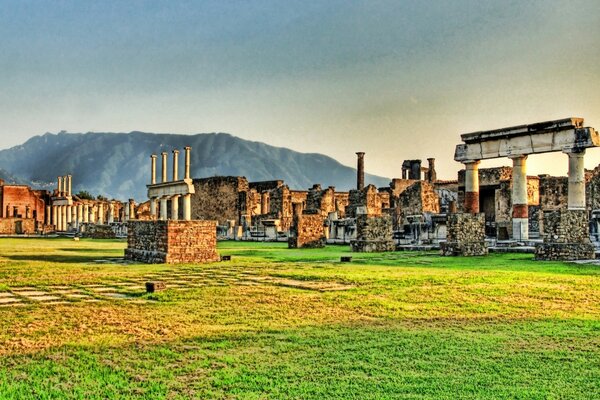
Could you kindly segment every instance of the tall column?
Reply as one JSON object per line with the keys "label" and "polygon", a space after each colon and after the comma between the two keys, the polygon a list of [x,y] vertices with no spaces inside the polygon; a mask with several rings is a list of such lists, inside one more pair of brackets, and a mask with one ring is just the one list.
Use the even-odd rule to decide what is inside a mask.
{"label": "tall column", "polygon": [[98,217],[97,222],[99,225],[103,225],[104,223],[104,204],[102,203],[101,202],[98,206]]}
{"label": "tall column", "polygon": [[156,163],[157,155],[153,154],[151,156],[151,184],[156,184]]}
{"label": "tall column", "polygon": [[68,230],[70,225],[72,221],[72,207],[71,205],[67,205],[66,208],[66,221],[65,230]]}
{"label": "tall column", "polygon": [[72,196],[72,175],[69,175],[67,176],[68,180],[67,195],[70,196]]}
{"label": "tall column", "polygon": [[180,196],[179,195],[175,195],[171,197],[171,219],[174,220],[178,220],[179,218],[179,200]]}
{"label": "tall column", "polygon": [[268,214],[269,212],[269,206],[268,202],[269,200],[269,193],[267,192],[263,192],[261,195],[261,214]]}
{"label": "tall column", "polygon": [[58,179],[58,195],[59,197],[62,196],[63,192],[63,180],[62,176],[60,176],[56,179]]}
{"label": "tall column", "polygon": [[185,170],[184,179],[190,179],[190,164],[191,162],[190,157],[191,147],[189,146],[187,146],[184,148],[185,152]]}
{"label": "tall column", "polygon": [[51,225],[53,225],[56,231],[57,228],[58,222],[57,213],[58,215],[58,213],[56,204],[51,207],[52,211],[51,218]]}
{"label": "tall column", "polygon": [[76,218],[77,224],[77,229],[79,229],[79,228],[83,222],[83,203],[82,205],[81,203],[77,205],[77,214]]}
{"label": "tall column", "polygon": [[527,177],[526,168],[527,155],[520,155],[522,156],[509,157],[513,160],[512,183],[512,204],[513,208],[512,213],[512,217],[513,239],[520,240],[528,240],[528,226],[529,222],[528,215]]}
{"label": "tall column", "polygon": [[92,205],[90,208],[89,221],[89,223],[95,224],[96,222],[96,217],[97,207],[96,205]]}
{"label": "tall column", "polygon": [[568,176],[568,210],[583,210],[586,208],[585,185],[585,178],[584,161],[585,149],[577,152],[571,152],[567,153],[569,161]]}
{"label": "tall column", "polygon": [[132,219],[136,219],[135,210],[135,203],[134,199],[129,199],[128,207],[129,213],[129,218]]}
{"label": "tall column", "polygon": [[358,158],[357,159],[357,190],[360,190],[364,188],[364,157],[365,153],[363,152],[357,152],[356,154]]}
{"label": "tall column", "polygon": [[150,212],[151,216],[155,218],[157,215],[157,199],[155,198],[151,198],[150,201]]}
{"label": "tall column", "polygon": [[167,152],[163,152],[161,153],[162,159],[162,181],[163,183],[168,181],[167,178]]}
{"label": "tall column", "polygon": [[160,220],[164,220],[163,221],[168,219],[168,215],[167,204],[168,198],[166,197],[162,197],[160,200]]}
{"label": "tall column", "polygon": [[464,212],[474,214],[479,213],[479,180],[478,169],[480,162],[478,159],[477,161],[467,162],[464,163],[466,168],[465,175],[465,195]]}
{"label": "tall column", "polygon": [[173,181],[178,181],[178,160],[179,150],[173,150]]}
{"label": "tall column", "polygon": [[45,209],[45,225],[51,225],[51,206],[47,205]]}
{"label": "tall column", "polygon": [[108,223],[108,224],[112,224],[114,221],[114,205],[111,201],[111,203],[109,203]]}
{"label": "tall column", "polygon": [[124,219],[125,221],[129,221],[130,219],[130,212],[129,212],[130,210],[128,204],[124,209]]}
{"label": "tall column", "polygon": [[428,166],[427,179],[429,183],[434,183],[437,179],[437,174],[435,168],[435,158],[427,158],[428,162]]}
{"label": "tall column", "polygon": [[187,194],[183,196],[183,219],[187,221],[191,220],[191,194]]}
{"label": "tall column", "polygon": [[89,223],[90,217],[90,208],[88,204],[85,204],[83,207],[83,222],[85,223]]}
{"label": "tall column", "polygon": [[61,206],[61,212],[62,216],[61,221],[62,219],[61,225],[62,231],[68,231],[67,206]]}

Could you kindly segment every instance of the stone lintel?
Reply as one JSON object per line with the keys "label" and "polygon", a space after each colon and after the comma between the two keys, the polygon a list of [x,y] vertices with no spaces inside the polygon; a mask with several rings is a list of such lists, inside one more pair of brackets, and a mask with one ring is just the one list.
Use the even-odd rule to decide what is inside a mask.
{"label": "stone lintel", "polygon": [[513,157],[521,155],[538,154],[550,152],[579,152],[586,148],[600,146],[600,136],[592,127],[552,130],[500,136],[482,137],[478,140],[469,140],[467,143],[456,145],[454,160],[465,163],[474,160],[480,160],[504,157]]}
{"label": "stone lintel", "polygon": [[53,197],[51,198],[52,204],[50,205],[57,206],[66,206],[73,205],[73,202],[72,197]]}
{"label": "stone lintel", "polygon": [[465,143],[474,143],[501,138],[507,138],[532,134],[547,132],[567,130],[571,130],[583,127],[583,118],[572,117],[563,119],[542,122],[538,123],[521,125],[498,129],[461,134],[461,140]]}
{"label": "stone lintel", "polygon": [[168,197],[177,195],[181,195],[194,194],[195,191],[192,179],[184,179],[179,181],[171,182],[163,182],[151,185],[147,185],[149,198],[159,198],[167,196]]}

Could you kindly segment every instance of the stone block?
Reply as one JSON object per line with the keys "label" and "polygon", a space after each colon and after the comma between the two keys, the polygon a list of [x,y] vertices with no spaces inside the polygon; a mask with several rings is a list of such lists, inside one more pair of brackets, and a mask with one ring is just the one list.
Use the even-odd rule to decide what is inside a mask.
{"label": "stone block", "polygon": [[441,248],[440,253],[445,256],[477,256],[486,255],[488,251],[485,241],[485,215],[482,213],[475,214],[463,213],[448,214],[446,242],[439,243]]}

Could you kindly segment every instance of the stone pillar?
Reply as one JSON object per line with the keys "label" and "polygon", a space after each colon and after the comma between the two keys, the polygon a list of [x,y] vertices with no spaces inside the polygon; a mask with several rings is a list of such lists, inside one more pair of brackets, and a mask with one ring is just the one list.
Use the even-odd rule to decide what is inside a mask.
{"label": "stone pillar", "polygon": [[185,173],[184,178],[186,179],[190,179],[190,162],[191,164],[190,155],[191,148],[190,146],[186,146],[184,149],[185,151]]}
{"label": "stone pillar", "polygon": [[129,221],[130,219],[130,211],[129,206],[128,206],[124,208],[124,219],[125,221]]}
{"label": "stone pillar", "polygon": [[114,221],[114,203],[110,202],[109,205],[108,223],[108,224],[112,224]]}
{"label": "stone pillar", "polygon": [[45,225],[51,225],[51,214],[52,210],[51,206],[47,205],[45,209]]}
{"label": "stone pillar", "polygon": [[164,220],[163,221],[168,219],[167,205],[167,201],[168,201],[167,197],[162,197],[160,200],[160,220]]}
{"label": "stone pillar", "polygon": [[89,223],[90,219],[90,209],[88,204],[85,204],[83,207],[83,222],[85,223]]}
{"label": "stone pillar", "polygon": [[68,229],[68,220],[67,216],[68,214],[68,210],[67,206],[61,206],[62,220],[61,225],[62,231],[67,231]]}
{"label": "stone pillar", "polygon": [[171,197],[171,219],[174,220],[178,220],[179,218],[179,200],[180,196],[179,195],[175,195]]}
{"label": "stone pillar", "polygon": [[103,225],[104,223],[104,204],[102,203],[101,202],[98,206],[98,217],[97,222],[99,225]]}
{"label": "stone pillar", "polygon": [[66,223],[65,230],[68,230],[70,225],[72,222],[72,207],[71,205],[67,205],[66,208]]}
{"label": "stone pillar", "polygon": [[437,179],[437,174],[435,168],[435,158],[429,158],[427,159],[428,163],[428,168],[427,179],[429,183],[434,183]]}
{"label": "stone pillar", "polygon": [[136,219],[135,210],[135,203],[134,199],[129,199],[128,206],[129,214],[129,218],[132,219]]}
{"label": "stone pillar", "polygon": [[157,199],[155,198],[151,198],[150,201],[150,213],[153,218],[155,218],[157,215]]}
{"label": "stone pillar", "polygon": [[157,155],[153,154],[151,156],[151,184],[156,184],[156,161]]}
{"label": "stone pillar", "polygon": [[173,172],[173,181],[178,181],[178,160],[179,150],[173,150],[173,168],[172,166]]}
{"label": "stone pillar", "polygon": [[569,159],[568,180],[568,210],[585,210],[586,206],[585,187],[585,178],[584,161],[585,149],[577,152],[571,152],[567,153]]}
{"label": "stone pillar", "polygon": [[68,185],[66,189],[67,192],[67,196],[72,196],[72,175],[67,175],[67,179]]}
{"label": "stone pillar", "polygon": [[77,226],[78,230],[79,228],[83,222],[83,213],[84,209],[83,204],[82,205],[81,203],[77,205]]}
{"label": "stone pillar", "polygon": [[526,165],[527,155],[519,155],[521,156],[509,157],[513,160],[512,181],[512,219],[513,239],[520,240],[528,240],[528,223],[529,225],[528,212],[527,179]]}
{"label": "stone pillar", "polygon": [[162,159],[162,181],[163,183],[168,181],[167,176],[167,152],[163,152],[161,153]]}
{"label": "stone pillar", "polygon": [[467,162],[464,163],[466,168],[465,175],[465,197],[464,212],[474,214],[479,213],[479,182],[478,169],[480,162],[478,159],[477,161]]}
{"label": "stone pillar", "polygon": [[90,210],[90,214],[89,221],[90,223],[95,224],[96,222],[96,218],[97,206],[93,205]]}
{"label": "stone pillar", "polygon": [[268,214],[269,210],[268,203],[269,198],[269,194],[268,192],[264,192],[262,193],[261,194],[261,214]]}
{"label": "stone pillar", "polygon": [[357,157],[357,190],[360,190],[364,188],[364,157],[365,153],[363,152],[358,152],[356,153]]}
{"label": "stone pillar", "polygon": [[62,176],[59,176],[58,179],[58,195],[59,197],[62,196],[63,190],[63,181]]}
{"label": "stone pillar", "polygon": [[191,220],[191,194],[187,194],[183,196],[183,219],[187,221]]}
{"label": "stone pillar", "polygon": [[53,205],[52,207],[51,205],[51,225],[53,225],[56,230],[57,226],[57,206]]}

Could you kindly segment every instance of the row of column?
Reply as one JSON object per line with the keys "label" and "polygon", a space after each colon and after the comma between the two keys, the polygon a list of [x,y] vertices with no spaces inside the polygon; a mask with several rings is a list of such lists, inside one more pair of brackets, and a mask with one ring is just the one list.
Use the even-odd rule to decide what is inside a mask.
{"label": "row of column", "polygon": [[[81,223],[91,223],[104,224],[104,204],[99,204],[97,208],[98,212],[98,218],[96,218],[96,212],[93,206],[91,207],[86,204],[79,204],[77,205],[55,205],[46,207],[46,224],[53,225],[57,231],[65,231],[71,228],[77,229]],[[109,211],[106,223],[110,224],[114,222],[114,204],[110,203],[109,206]]]}
{"label": "row of column", "polygon": [[[179,161],[179,150],[173,150],[172,152],[173,156],[172,161],[172,181],[178,181],[179,179],[178,167]],[[162,183],[168,182],[167,165],[168,164],[167,160],[168,152],[162,152],[161,155],[162,162],[161,163],[161,173]],[[190,155],[191,147],[187,145],[184,149],[185,153],[185,166],[184,179],[190,179]],[[152,153],[151,158],[151,184],[153,185],[157,183],[156,174],[156,163],[157,155]]]}
{"label": "row of column", "polygon": [[[179,220],[179,199],[183,198],[183,220],[191,221],[191,194],[184,195],[167,196],[160,198],[150,198],[150,212],[153,217],[157,217],[158,208],[160,208],[160,215],[158,215],[159,220]],[[168,201],[171,200],[171,206],[170,217],[168,210]],[[157,206],[160,200],[160,207]]]}
{"label": "row of column", "polygon": [[67,175],[65,176],[59,176],[58,179],[58,196],[71,196],[72,194],[72,175]]}
{"label": "row of column", "polygon": [[[520,240],[525,240],[529,238],[528,225],[529,227],[528,214],[527,177],[526,166],[527,154],[511,157],[513,162],[512,181],[512,200],[513,208],[512,215],[513,237]],[[568,158],[568,210],[584,210],[586,206],[585,193],[585,178],[584,161],[585,149],[574,152],[567,152]],[[479,213],[479,176],[478,172],[480,161],[476,160],[469,162],[465,162],[465,191],[464,208],[466,213]]]}

